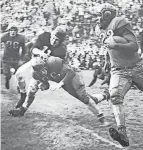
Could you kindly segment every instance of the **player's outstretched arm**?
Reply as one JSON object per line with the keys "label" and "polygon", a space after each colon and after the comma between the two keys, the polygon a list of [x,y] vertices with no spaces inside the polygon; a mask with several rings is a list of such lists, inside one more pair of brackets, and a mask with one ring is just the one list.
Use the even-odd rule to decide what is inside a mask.
{"label": "player's outstretched arm", "polygon": [[88,87],[91,87],[97,80],[97,76],[93,76],[93,78],[91,82]]}
{"label": "player's outstretched arm", "polygon": [[105,83],[109,84],[110,82],[111,74],[109,73],[105,75],[105,78],[101,84],[102,85],[107,84]]}
{"label": "player's outstretched arm", "polygon": [[39,88],[38,87],[38,86],[40,82],[41,81],[35,80],[33,77],[30,82],[30,84],[28,88],[27,95],[25,101],[22,106],[22,107],[15,109],[9,111],[10,114],[15,117],[19,117],[24,116],[25,113],[30,106],[34,100],[35,99],[35,95],[37,92]]}
{"label": "player's outstretched arm", "polygon": [[99,71],[96,69],[95,69],[92,81],[91,82],[88,87],[90,87],[94,84],[96,83],[98,74]]}

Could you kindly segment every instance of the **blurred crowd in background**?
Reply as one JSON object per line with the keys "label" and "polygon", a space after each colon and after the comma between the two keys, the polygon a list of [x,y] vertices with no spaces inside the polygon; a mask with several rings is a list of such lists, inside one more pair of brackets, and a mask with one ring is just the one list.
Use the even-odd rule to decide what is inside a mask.
{"label": "blurred crowd in background", "polygon": [[5,32],[7,27],[11,23],[15,23],[18,27],[21,34],[25,35],[27,42],[33,39],[32,38],[37,36],[41,33],[45,31],[49,31],[53,30],[57,26],[63,24],[68,27],[68,40],[67,44],[68,54],[68,58],[71,64],[75,64],[81,68],[88,69],[92,68],[94,62],[101,62],[103,58],[104,52],[104,47],[100,44],[99,39],[95,34],[95,30],[97,18],[98,6],[103,3],[108,2],[117,6],[119,15],[125,15],[131,22],[139,43],[140,44],[141,35],[143,31],[143,0],[1,0],[0,4],[1,8],[1,32]]}

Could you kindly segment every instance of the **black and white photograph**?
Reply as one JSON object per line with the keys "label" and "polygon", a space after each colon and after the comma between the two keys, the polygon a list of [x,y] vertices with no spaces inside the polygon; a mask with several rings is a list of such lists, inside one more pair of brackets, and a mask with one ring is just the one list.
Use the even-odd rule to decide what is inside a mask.
{"label": "black and white photograph", "polygon": [[1,150],[143,150],[143,0],[1,0],[0,3],[0,63],[0,87],[1,121]]}

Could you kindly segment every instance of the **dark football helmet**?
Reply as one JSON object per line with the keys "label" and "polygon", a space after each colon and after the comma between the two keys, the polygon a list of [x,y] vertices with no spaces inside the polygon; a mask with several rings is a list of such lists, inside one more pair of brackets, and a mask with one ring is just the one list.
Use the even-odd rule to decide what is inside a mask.
{"label": "dark football helmet", "polygon": [[66,27],[63,25],[59,26],[58,25],[52,33],[52,35],[57,36],[55,37],[59,38],[60,42],[63,42],[65,40],[66,34]]}

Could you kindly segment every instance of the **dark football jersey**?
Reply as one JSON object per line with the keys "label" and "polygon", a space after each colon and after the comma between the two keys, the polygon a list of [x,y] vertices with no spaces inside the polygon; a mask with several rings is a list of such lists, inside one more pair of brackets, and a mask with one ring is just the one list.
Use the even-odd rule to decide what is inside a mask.
{"label": "dark football jersey", "polygon": [[[50,56],[47,61],[47,62],[42,69],[40,67],[38,70],[36,69],[37,74],[41,74],[36,76],[38,76],[42,79],[35,79],[38,80],[42,81],[46,80],[49,80],[57,82],[59,82],[65,77],[68,70],[72,70],[73,73],[73,69],[67,64],[64,64],[63,60],[62,59],[58,57]],[[71,75],[69,73],[69,78],[65,79],[67,80],[71,80],[70,79],[72,75],[72,72]]]}
{"label": "dark football jersey", "polygon": [[41,50],[45,49],[46,46],[47,50],[51,50],[51,54],[49,55],[59,57],[62,59],[64,59],[66,55],[66,46],[63,44],[58,45],[60,46],[54,47],[50,44],[50,41],[51,33],[47,32],[45,32],[39,35],[37,40],[36,41],[36,42],[33,47],[33,48],[37,48]]}
{"label": "dark football jersey", "polygon": [[25,37],[22,35],[18,34],[14,37],[12,37],[8,34],[10,33],[4,33],[1,38],[1,42],[5,43],[4,44],[4,49],[3,60],[19,60],[20,58],[19,51],[20,53],[20,47],[22,47],[22,55],[24,55],[25,51]]}

